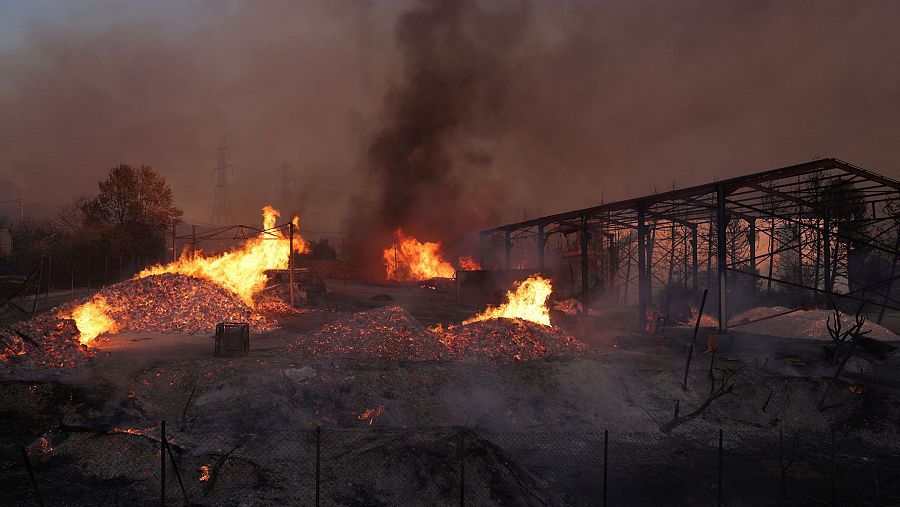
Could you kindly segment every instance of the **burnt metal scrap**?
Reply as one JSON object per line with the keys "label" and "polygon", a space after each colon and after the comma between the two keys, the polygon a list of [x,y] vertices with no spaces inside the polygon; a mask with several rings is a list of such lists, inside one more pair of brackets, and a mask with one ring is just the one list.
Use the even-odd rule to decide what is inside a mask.
{"label": "burnt metal scrap", "polygon": [[[586,307],[597,296],[626,305],[637,305],[637,324],[645,330],[656,299],[670,298],[679,293],[695,299],[701,287],[711,287],[720,333],[729,329],[729,296],[740,286],[752,286],[756,292],[771,296],[774,290],[789,290],[803,296],[806,306],[821,306],[830,300],[866,303],[867,310],[877,312],[876,323],[882,320],[885,310],[900,310],[900,302],[894,292],[900,243],[900,182],[834,158],[828,158],[729,179],[508,224],[481,231],[481,264],[491,269],[506,269],[524,263],[543,271],[553,262],[568,263],[568,273],[554,273]],[[875,256],[885,265],[880,270],[864,264]]]}

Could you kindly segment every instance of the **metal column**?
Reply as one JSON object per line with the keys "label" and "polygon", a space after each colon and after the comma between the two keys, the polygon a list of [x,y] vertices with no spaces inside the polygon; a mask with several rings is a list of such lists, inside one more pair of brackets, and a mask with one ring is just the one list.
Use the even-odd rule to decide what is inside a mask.
{"label": "metal column", "polygon": [[505,269],[511,269],[511,253],[512,247],[511,236],[511,232],[508,228],[504,230],[505,234],[504,240],[505,252]]}
{"label": "metal column", "polygon": [[582,218],[581,243],[581,280],[583,313],[587,314],[590,299],[589,290],[589,269],[588,246],[590,235],[588,228],[587,217],[585,214]]}
{"label": "metal column", "polygon": [[750,254],[750,258],[749,271],[752,273],[756,273],[756,261],[757,257],[756,248],[757,244],[756,237],[756,219],[749,219],[749,229],[748,238]]}
{"label": "metal column", "polygon": [[723,333],[727,331],[727,244],[726,237],[728,218],[726,207],[726,191],[724,185],[716,184],[717,202],[717,225],[716,229],[717,241],[717,261],[718,283],[718,293],[719,299],[718,306],[719,332]]}
{"label": "metal column", "polygon": [[539,269],[543,271],[545,267],[545,255],[546,237],[544,231],[544,224],[540,223],[538,226],[537,244],[538,254],[538,265]]}
{"label": "metal column", "polygon": [[646,210],[646,205],[640,202],[637,207],[638,235],[638,302],[638,322],[640,331],[644,331],[646,327],[646,316],[648,305],[647,297],[649,292],[649,279],[647,273],[646,263],[647,259],[647,227],[645,218]]}
{"label": "metal column", "polygon": [[691,227],[692,237],[691,235],[692,258],[692,271],[693,289],[695,293],[699,290],[699,282],[698,278],[699,274],[698,257],[698,228],[696,224]]}
{"label": "metal column", "polygon": [[[823,243],[823,262],[824,286],[827,297],[830,297],[832,292],[831,259],[831,236],[830,213],[826,208],[824,219],[824,225],[822,233]],[[814,281],[814,285],[818,286],[818,280]]]}

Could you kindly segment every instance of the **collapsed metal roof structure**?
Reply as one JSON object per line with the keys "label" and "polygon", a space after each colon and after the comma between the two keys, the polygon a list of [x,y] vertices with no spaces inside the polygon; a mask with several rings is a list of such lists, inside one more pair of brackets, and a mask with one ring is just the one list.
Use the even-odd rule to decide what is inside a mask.
{"label": "collapsed metal roof structure", "polygon": [[[572,293],[581,297],[583,310],[599,293],[612,294],[621,303],[627,303],[629,293],[637,296],[638,324],[643,328],[655,296],[676,285],[695,292],[705,285],[711,289],[721,332],[728,330],[728,299],[736,279],[750,280],[752,290],[766,292],[791,290],[805,294],[817,305],[832,299],[859,301],[880,308],[879,322],[885,309],[900,310],[900,302],[892,294],[900,245],[900,182],[833,158],[827,158],[744,176],[527,220],[480,231],[482,264],[495,268],[528,265],[543,270],[548,267],[547,246],[553,236],[574,237],[576,247],[561,256],[579,260],[580,287],[572,283]],[[860,266],[877,258],[882,263],[874,276]]]}

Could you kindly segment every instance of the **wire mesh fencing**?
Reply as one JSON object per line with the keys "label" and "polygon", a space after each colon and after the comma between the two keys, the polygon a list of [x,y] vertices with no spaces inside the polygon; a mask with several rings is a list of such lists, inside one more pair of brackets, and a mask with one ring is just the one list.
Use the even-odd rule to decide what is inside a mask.
{"label": "wire mesh fencing", "polygon": [[[286,428],[237,431],[232,428],[209,428],[164,436],[161,424],[148,434],[119,433],[107,435],[76,433],[46,444],[48,450],[22,448],[21,466],[12,468],[10,476],[17,476],[14,502],[0,494],[2,504],[72,504],[164,502],[173,505],[547,505],[742,505],[772,504],[799,505],[891,505],[900,503],[900,449],[876,445],[853,434],[774,428],[682,431],[669,434],[592,431],[565,432],[535,431],[504,432],[454,427],[432,428]],[[71,481],[72,473],[95,478],[78,488],[61,488],[62,480]],[[57,452],[67,452],[60,465],[52,459]],[[102,484],[103,494],[92,494],[98,484]]]}

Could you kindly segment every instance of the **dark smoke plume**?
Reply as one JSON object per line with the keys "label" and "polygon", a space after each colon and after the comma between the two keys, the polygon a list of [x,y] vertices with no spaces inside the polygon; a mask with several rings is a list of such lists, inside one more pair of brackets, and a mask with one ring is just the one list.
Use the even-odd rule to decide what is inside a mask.
{"label": "dark smoke plume", "polygon": [[396,37],[403,60],[403,80],[389,90],[385,97],[383,124],[369,146],[367,165],[371,187],[370,202],[352,215],[351,224],[358,262],[374,276],[383,275],[380,250],[390,244],[392,234],[398,229],[419,239],[454,244],[466,233],[485,224],[486,210],[503,197],[491,189],[491,157],[475,147],[480,137],[499,132],[504,127],[501,113],[511,77],[510,68],[527,19],[527,11],[521,3],[491,11],[473,1],[440,0],[425,2],[400,16],[396,29]]}

